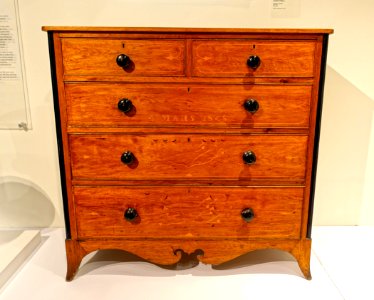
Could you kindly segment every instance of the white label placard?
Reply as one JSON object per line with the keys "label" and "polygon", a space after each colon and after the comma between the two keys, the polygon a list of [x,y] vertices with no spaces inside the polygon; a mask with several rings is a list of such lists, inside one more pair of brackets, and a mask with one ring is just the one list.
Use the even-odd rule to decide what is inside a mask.
{"label": "white label placard", "polygon": [[0,129],[26,129],[30,128],[30,120],[28,110],[28,105],[24,72],[23,69],[22,52],[17,5],[16,0],[1,0],[0,3]]}
{"label": "white label placard", "polygon": [[290,18],[299,17],[300,15],[300,0],[272,0],[271,3],[272,7],[271,8],[271,13],[272,17],[281,18]]}

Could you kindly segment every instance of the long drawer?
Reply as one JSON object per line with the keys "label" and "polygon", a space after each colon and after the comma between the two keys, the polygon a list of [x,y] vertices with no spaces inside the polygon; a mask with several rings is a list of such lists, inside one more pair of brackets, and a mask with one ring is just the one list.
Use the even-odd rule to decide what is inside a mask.
{"label": "long drawer", "polygon": [[114,187],[74,187],[74,197],[78,234],[79,238],[100,237],[164,238],[168,237],[179,238],[196,238],[200,237],[211,238],[217,237],[268,238],[299,238],[300,229],[302,202],[304,189],[295,187],[281,188],[263,188],[181,187],[136,187],[132,188]]}
{"label": "long drawer", "polygon": [[115,134],[72,134],[69,138],[73,179],[93,179],[118,180],[133,179],[137,180],[172,179],[222,179],[247,180],[256,178],[279,179],[287,180],[292,179],[303,179],[305,175],[305,169],[306,153],[308,137],[301,135],[288,136],[284,135],[227,135],[223,136],[212,134],[151,134],[147,135]]}
{"label": "long drawer", "polygon": [[312,86],[272,85],[213,85],[207,86],[189,85],[124,84],[81,83],[83,84],[66,84],[65,89],[67,105],[68,126],[148,126],[183,127],[203,126],[248,128],[289,127],[307,128],[309,124],[309,118],[310,102],[312,90]]}

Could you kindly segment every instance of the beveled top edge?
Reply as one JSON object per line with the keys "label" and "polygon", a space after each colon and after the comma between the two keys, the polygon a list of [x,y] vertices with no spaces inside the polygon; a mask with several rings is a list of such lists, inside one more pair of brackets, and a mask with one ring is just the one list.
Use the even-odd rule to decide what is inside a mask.
{"label": "beveled top edge", "polygon": [[279,28],[188,28],[166,27],[100,27],[78,26],[43,26],[41,30],[51,32],[85,32],[89,33],[96,32],[108,32],[119,33],[123,32],[128,33],[230,33],[253,34],[327,34],[331,34],[335,31],[332,29],[323,29],[301,28],[287,28],[283,29]]}

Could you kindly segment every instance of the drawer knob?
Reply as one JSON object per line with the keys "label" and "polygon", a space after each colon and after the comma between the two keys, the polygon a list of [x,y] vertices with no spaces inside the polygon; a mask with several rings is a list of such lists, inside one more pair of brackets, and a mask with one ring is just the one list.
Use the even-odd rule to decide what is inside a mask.
{"label": "drawer knob", "polygon": [[126,98],[122,98],[124,99],[119,100],[118,105],[118,109],[123,112],[125,112],[125,113],[130,111],[131,110],[133,106],[132,101]]}
{"label": "drawer knob", "polygon": [[254,164],[256,161],[256,156],[254,152],[252,151],[247,151],[243,153],[243,160],[245,164]]}
{"label": "drawer knob", "polygon": [[244,108],[249,112],[253,114],[258,111],[259,107],[259,104],[257,100],[253,99],[247,99],[244,103]]}
{"label": "drawer knob", "polygon": [[247,65],[251,68],[255,70],[256,69],[258,68],[261,62],[260,57],[255,55],[251,55],[248,59],[247,61]]}
{"label": "drawer knob", "polygon": [[127,151],[123,153],[122,152],[121,159],[122,163],[127,164],[127,165],[132,163],[134,160],[134,156],[132,152],[131,151]]}
{"label": "drawer knob", "polygon": [[246,208],[242,210],[241,215],[242,217],[245,222],[250,222],[254,217],[254,213],[252,209],[250,208]]}
{"label": "drawer knob", "polygon": [[135,208],[131,208],[131,207],[127,209],[124,214],[124,218],[128,221],[130,221],[130,222],[135,220],[138,216],[137,210]]}
{"label": "drawer knob", "polygon": [[117,65],[123,68],[126,68],[130,66],[131,62],[131,61],[130,57],[124,54],[121,54],[117,56],[116,61]]}

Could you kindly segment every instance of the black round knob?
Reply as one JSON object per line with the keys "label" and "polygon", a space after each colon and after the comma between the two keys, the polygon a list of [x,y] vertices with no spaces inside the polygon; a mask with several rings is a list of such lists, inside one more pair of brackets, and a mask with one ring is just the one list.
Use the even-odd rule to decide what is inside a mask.
{"label": "black round knob", "polygon": [[133,221],[137,218],[138,214],[135,208],[131,208],[131,207],[127,209],[126,210],[124,214],[124,218],[128,221]]}
{"label": "black round knob", "polygon": [[255,215],[254,214],[253,210],[250,208],[246,208],[242,210],[241,215],[244,221],[249,222],[253,219]]}
{"label": "black round knob", "polygon": [[131,164],[134,160],[134,156],[132,152],[128,151],[124,152],[121,156],[121,161],[125,164]]}
{"label": "black round knob", "polygon": [[126,98],[122,98],[124,99],[119,100],[118,105],[118,109],[122,111],[123,112],[129,112],[132,108],[133,106],[132,101]]}
{"label": "black round knob", "polygon": [[252,114],[258,111],[259,107],[259,102],[258,104],[257,100],[253,99],[247,99],[244,103],[244,108],[248,111],[252,113]]}
{"label": "black round knob", "polygon": [[259,66],[261,62],[260,57],[255,55],[251,55],[248,59],[247,61],[247,65],[251,68],[253,69],[257,69]]}
{"label": "black round knob", "polygon": [[245,164],[254,164],[256,161],[256,156],[254,152],[250,151],[247,151],[243,153],[243,160]]}
{"label": "black round knob", "polygon": [[131,61],[130,57],[124,54],[121,54],[117,56],[116,61],[117,65],[124,68],[130,67],[129,66],[131,62]]}

